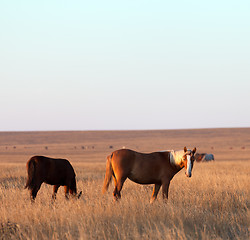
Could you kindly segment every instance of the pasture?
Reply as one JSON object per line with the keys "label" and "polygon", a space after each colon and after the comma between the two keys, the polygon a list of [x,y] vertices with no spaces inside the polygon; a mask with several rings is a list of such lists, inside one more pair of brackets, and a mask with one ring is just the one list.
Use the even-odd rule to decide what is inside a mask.
{"label": "pasture", "polygon": [[[245,239],[249,238],[250,155],[250,129],[219,129],[155,131],[121,131],[99,132],[46,132],[0,133],[0,239]],[[162,194],[161,189],[157,200],[153,204],[149,203],[152,192],[153,186],[142,186],[127,180],[123,186],[121,202],[114,202],[112,194],[114,186],[113,182],[105,195],[101,194],[105,171],[106,156],[113,151],[124,146],[142,152],[149,152],[168,149],[180,149],[186,146],[190,148],[197,146],[197,152],[206,152],[215,154],[215,161],[206,163],[195,163],[192,178],[187,178],[182,169],[171,181],[167,203],[162,200]],[[28,191],[24,189],[27,175],[25,165],[28,159],[34,155],[42,155],[67,158],[72,164],[77,175],[77,188],[84,193],[79,200],[65,200],[63,188],[59,189],[55,203],[51,202],[52,186],[43,184],[37,196],[35,204],[31,204]]]}

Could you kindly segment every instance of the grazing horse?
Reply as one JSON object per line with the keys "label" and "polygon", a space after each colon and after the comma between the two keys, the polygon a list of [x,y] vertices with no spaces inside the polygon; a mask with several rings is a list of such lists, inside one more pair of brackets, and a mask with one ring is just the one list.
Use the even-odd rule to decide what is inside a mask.
{"label": "grazing horse", "polygon": [[132,150],[126,149],[122,149],[115,151],[107,157],[106,170],[105,178],[102,192],[104,193],[106,192],[111,181],[112,176],[115,184],[115,188],[113,194],[115,201],[121,198],[121,192],[124,182],[128,178],[136,183],[141,184],[154,184],[154,189],[150,201],[151,204],[156,198],[161,186],[162,186],[163,199],[167,199],[168,195],[169,185],[171,180],[177,172],[179,172],[185,166],[185,173],[187,177],[191,177],[192,167],[193,169],[194,155],[197,149],[189,150],[184,146],[184,150],[174,151],[165,151],[149,153],[150,154],[140,153]]}
{"label": "grazing horse", "polygon": [[205,157],[206,153],[197,153],[196,152],[195,157],[196,162],[200,162],[203,161],[204,157]]}
{"label": "grazing horse", "polygon": [[214,159],[214,155],[212,154],[206,154],[204,160],[205,161],[213,161]]}
{"label": "grazing horse", "polygon": [[41,156],[34,156],[27,162],[26,166],[28,174],[27,182],[25,188],[28,188],[30,190],[30,194],[31,200],[35,200],[37,194],[43,182],[52,185],[54,185],[52,198],[55,200],[58,189],[60,186],[64,186],[65,196],[68,200],[69,192],[72,196],[80,198],[82,191],[77,195],[76,183],[75,176],[76,176],[73,168],[69,161],[65,159],[57,159]]}

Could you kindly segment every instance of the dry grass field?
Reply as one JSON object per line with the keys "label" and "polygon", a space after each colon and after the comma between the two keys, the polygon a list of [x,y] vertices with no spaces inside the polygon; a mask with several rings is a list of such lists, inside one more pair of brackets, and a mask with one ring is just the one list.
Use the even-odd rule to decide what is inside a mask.
{"label": "dry grass field", "polygon": [[[64,132],[0,132],[0,239],[249,239],[250,201],[250,128],[243,129],[213,129],[191,130],[134,131]],[[127,180],[122,191],[122,198],[120,202],[114,202],[112,196],[113,184],[104,196],[101,192],[105,171],[106,156],[111,152],[124,146],[142,152],[148,152],[169,149],[179,149],[185,146],[191,148],[196,146],[199,152],[213,153],[216,161],[207,163],[195,163],[192,178],[185,177],[184,170],[180,171],[173,179],[170,186],[168,202],[163,202],[160,190],[158,200],[151,204],[149,202],[153,186],[142,186]],[[30,203],[28,191],[24,187],[26,180],[26,173],[25,164],[32,155],[41,155],[68,158],[74,167],[77,175],[78,189],[83,191],[82,197],[78,200],[65,200],[63,193],[63,187],[59,189],[56,202],[51,202],[52,186],[43,184],[34,204]]]}

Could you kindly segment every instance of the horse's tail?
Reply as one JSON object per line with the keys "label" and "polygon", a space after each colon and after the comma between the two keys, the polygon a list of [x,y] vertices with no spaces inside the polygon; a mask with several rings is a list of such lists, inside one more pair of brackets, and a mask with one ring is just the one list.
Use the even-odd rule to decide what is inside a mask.
{"label": "horse's tail", "polygon": [[111,181],[111,178],[113,174],[112,163],[111,165],[111,160],[113,156],[113,153],[107,157],[106,168],[106,172],[103,186],[102,191],[103,195],[107,190]]}
{"label": "horse's tail", "polygon": [[35,177],[35,161],[32,157],[27,163],[26,167],[27,167],[28,176],[27,181],[25,187],[25,188],[32,189],[34,187],[35,183],[34,179]]}

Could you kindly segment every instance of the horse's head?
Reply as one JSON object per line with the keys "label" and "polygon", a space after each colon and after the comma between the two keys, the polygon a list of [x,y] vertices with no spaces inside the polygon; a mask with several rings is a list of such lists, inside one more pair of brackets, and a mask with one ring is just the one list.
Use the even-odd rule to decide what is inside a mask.
{"label": "horse's head", "polygon": [[191,177],[192,170],[195,158],[194,153],[195,155],[196,150],[196,146],[193,150],[190,150],[185,147],[184,146],[184,151],[183,160],[185,169],[185,173],[187,177]]}
{"label": "horse's head", "polygon": [[82,193],[82,191],[81,191],[78,193],[74,192],[72,195],[73,199],[79,199],[81,197]]}

